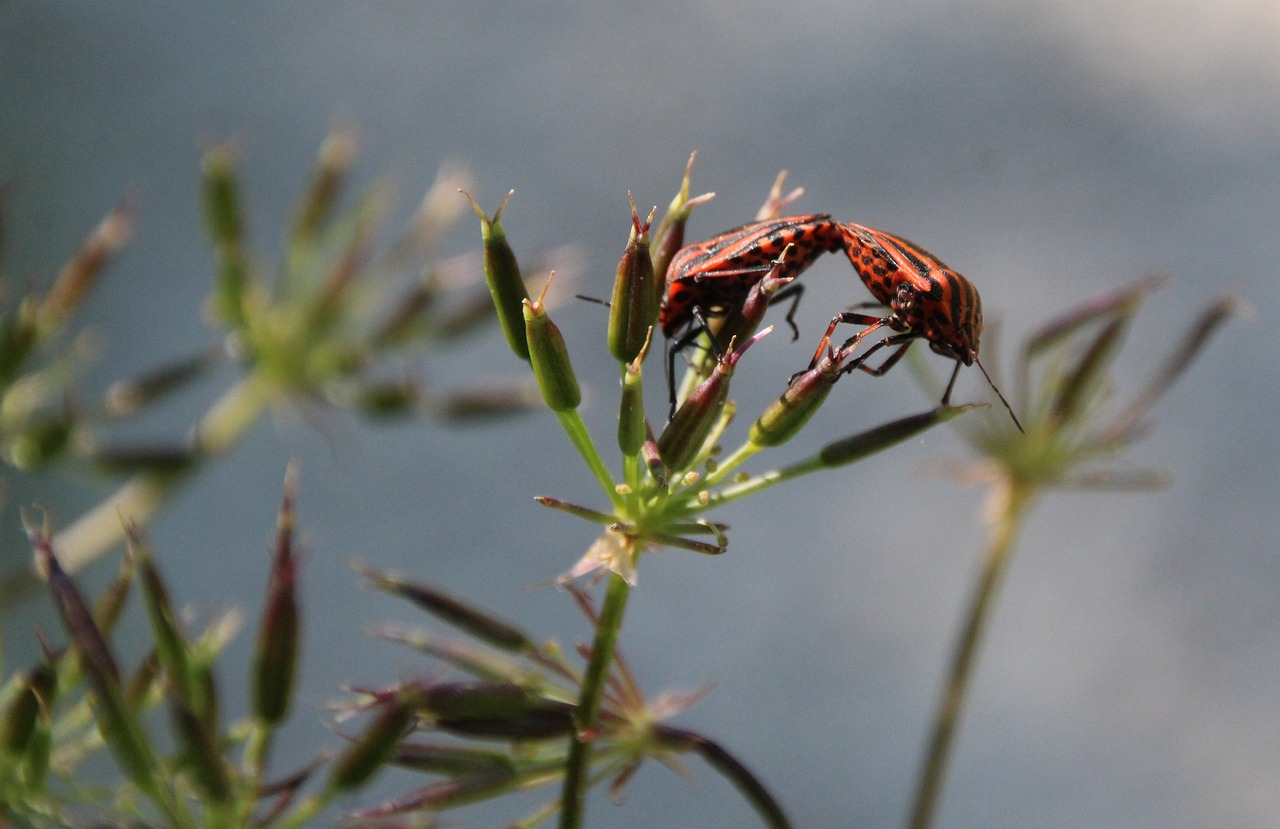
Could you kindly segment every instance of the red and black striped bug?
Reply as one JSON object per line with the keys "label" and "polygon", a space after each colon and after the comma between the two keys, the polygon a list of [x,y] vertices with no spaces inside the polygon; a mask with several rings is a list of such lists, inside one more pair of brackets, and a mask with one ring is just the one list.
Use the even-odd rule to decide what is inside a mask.
{"label": "red and black striped bug", "polygon": [[[948,403],[961,365],[977,365],[1021,432],[1021,423],[978,359],[982,322],[981,300],[974,285],[930,252],[900,236],[851,223],[842,223],[846,253],[868,290],[891,313],[881,317],[849,311],[837,315],[832,320],[809,366],[816,367],[837,325],[847,322],[868,326],[847,340],[841,350],[853,349],[867,334],[886,326],[897,333],[878,341],[845,370],[857,369],[876,376],[882,375],[896,364],[915,340],[925,339],[933,351],[957,361],[941,402]],[[897,347],[881,365],[872,369],[865,361],[876,351],[889,346]]]}
{"label": "red and black striped bug", "polygon": [[[980,297],[971,282],[926,250],[899,236],[852,223],[838,223],[825,213],[752,222],[680,249],[669,264],[659,322],[665,336],[677,339],[670,352],[668,372],[672,370],[675,353],[688,345],[705,327],[705,316],[737,308],[744,302],[752,287],[766,275],[787,246],[793,246],[780,264],[778,277],[795,278],[824,253],[843,249],[868,290],[890,313],[884,317],[845,311],[833,318],[809,367],[816,365],[839,323],[858,323],[868,327],[847,340],[843,349],[852,349],[867,335],[885,325],[896,333],[878,342],[848,367],[879,376],[895,366],[913,341],[924,338],[934,351],[957,361],[942,400],[948,402],[961,365],[977,364],[1021,431],[1016,415],[978,360],[982,320]],[[865,362],[874,352],[888,346],[898,346],[880,366],[872,368]],[[789,297],[797,301],[803,287],[793,283],[775,296],[774,301]],[[793,329],[794,300],[786,319]]]}

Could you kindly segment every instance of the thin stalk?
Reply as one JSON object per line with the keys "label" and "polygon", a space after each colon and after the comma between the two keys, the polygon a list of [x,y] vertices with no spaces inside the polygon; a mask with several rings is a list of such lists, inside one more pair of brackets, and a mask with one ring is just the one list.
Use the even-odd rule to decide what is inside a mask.
{"label": "thin stalk", "polygon": [[621,502],[613,479],[598,453],[582,419],[575,409],[556,413],[566,433],[594,474],[611,502],[616,505]]}
{"label": "thin stalk", "polygon": [[[198,461],[181,471],[147,471],[138,474],[124,483],[119,489],[58,533],[53,542],[63,568],[69,573],[74,573],[91,563],[123,539],[125,523],[122,517],[144,527],[165,502],[199,465],[199,460],[222,454],[234,445],[260,417],[272,394],[266,383],[254,373],[233,384],[201,418],[191,438],[191,450]],[[8,575],[0,586],[0,598],[5,602],[20,597],[39,583],[30,570]]]}
{"label": "thin stalk", "polygon": [[609,669],[614,653],[631,585],[615,573],[611,577],[597,627],[596,633],[575,716],[575,724],[565,768],[565,776],[561,800],[560,829],[580,829],[582,825],[592,734],[596,727]]}
{"label": "thin stalk", "polygon": [[908,825],[909,829],[929,829],[933,823],[939,803],[953,741],[957,729],[983,635],[995,604],[995,596],[1009,562],[1014,540],[1033,499],[1034,492],[1018,482],[1007,482],[1004,507],[993,529],[981,572],[969,605],[967,617],[954,651],[948,679],[936,709],[931,733],[919,778]]}

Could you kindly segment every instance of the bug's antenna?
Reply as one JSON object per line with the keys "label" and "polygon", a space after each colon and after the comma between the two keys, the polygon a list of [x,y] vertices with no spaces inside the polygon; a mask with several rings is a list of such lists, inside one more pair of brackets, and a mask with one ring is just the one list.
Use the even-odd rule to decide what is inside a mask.
{"label": "bug's antenna", "polygon": [[975,358],[974,362],[977,364],[989,384],[1009,413],[1015,425],[1022,434],[1026,433],[1009,403],[992,380],[989,374],[979,361]]}

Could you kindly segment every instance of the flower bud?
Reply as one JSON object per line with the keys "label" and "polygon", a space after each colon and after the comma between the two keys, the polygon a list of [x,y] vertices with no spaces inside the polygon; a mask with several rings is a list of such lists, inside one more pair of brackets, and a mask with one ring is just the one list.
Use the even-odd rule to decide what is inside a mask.
{"label": "flower bud", "polygon": [[523,713],[531,707],[531,695],[527,690],[515,683],[488,681],[465,681],[461,682],[428,684],[419,687],[420,694],[419,703],[422,709],[438,719],[458,718],[463,719],[509,719]]}
{"label": "flower bud", "polygon": [[512,768],[511,757],[504,752],[452,745],[418,743],[405,741],[398,745],[391,762],[395,765],[421,772],[443,774],[450,776],[498,768]]}
{"label": "flower bud", "polygon": [[501,215],[515,190],[511,190],[501,203],[492,218],[488,217],[468,194],[462,191],[470,202],[481,222],[485,278],[502,328],[512,351],[522,359],[530,359],[522,307],[529,298],[516,258],[505,237],[505,231],[501,223]]}
{"label": "flower bud", "polygon": [[729,382],[737,362],[748,347],[772,330],[767,329],[735,349],[731,340],[729,349],[717,363],[710,377],[695,388],[681,405],[659,437],[658,449],[667,470],[674,472],[688,469],[699,455],[710,432],[720,418],[728,396]]}
{"label": "flower bud", "polygon": [[659,300],[649,248],[649,231],[653,216],[653,211],[642,225],[632,199],[632,227],[628,241],[618,265],[611,299],[608,332],[608,348],[619,362],[628,364],[641,354],[649,338],[649,331],[657,320]]}
{"label": "flower bud", "polygon": [[581,401],[581,392],[562,336],[558,328],[549,318],[540,297],[535,303],[524,298],[523,311],[528,349],[528,356],[544,400],[553,411],[562,412],[575,410]]}
{"label": "flower bud", "polygon": [[516,789],[521,781],[515,769],[509,765],[484,769],[460,776],[430,783],[403,797],[355,813],[354,817],[363,821],[372,821],[412,812],[437,811],[496,797]]}

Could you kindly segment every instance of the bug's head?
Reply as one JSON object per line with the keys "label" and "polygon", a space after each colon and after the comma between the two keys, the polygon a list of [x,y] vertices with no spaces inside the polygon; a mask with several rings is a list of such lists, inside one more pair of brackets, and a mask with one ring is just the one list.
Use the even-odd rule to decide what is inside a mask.
{"label": "bug's head", "polygon": [[970,366],[978,359],[982,322],[981,301],[976,291],[966,278],[950,270],[935,275],[929,292],[921,295],[917,300],[922,328],[932,350]]}

